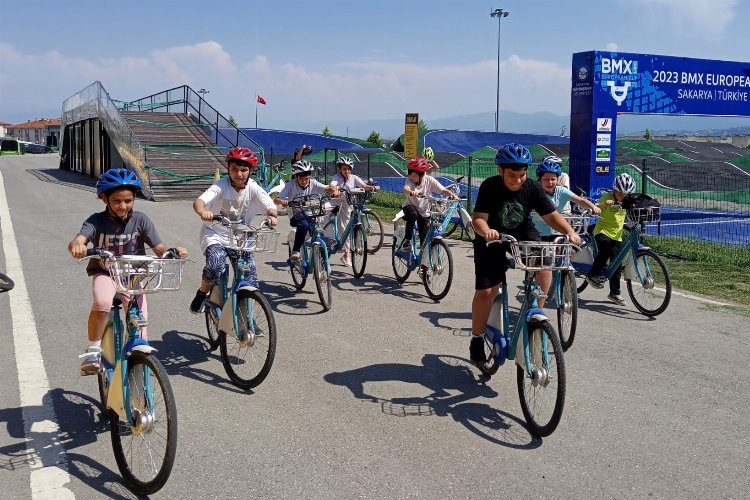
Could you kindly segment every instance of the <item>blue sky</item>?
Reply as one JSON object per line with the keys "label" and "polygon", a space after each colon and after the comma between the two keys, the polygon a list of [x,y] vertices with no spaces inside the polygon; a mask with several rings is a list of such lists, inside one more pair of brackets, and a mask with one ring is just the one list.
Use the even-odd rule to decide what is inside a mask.
{"label": "blue sky", "polygon": [[98,79],[114,99],[131,100],[184,84],[209,90],[207,100],[223,114],[236,116],[241,126],[254,126],[255,92],[267,99],[268,105],[259,107],[259,127],[276,128],[294,121],[323,123],[401,118],[405,112],[418,112],[429,126],[430,119],[495,111],[498,23],[489,14],[494,7],[511,12],[501,23],[500,110],[523,112],[546,111],[561,115],[569,113],[571,53],[592,50],[610,50],[748,62],[750,1],[744,0],[418,0],[364,2],[355,0],[303,1],[245,1],[141,0],[117,1],[0,0],[0,120],[14,123],[44,116],[59,116],[63,100]]}

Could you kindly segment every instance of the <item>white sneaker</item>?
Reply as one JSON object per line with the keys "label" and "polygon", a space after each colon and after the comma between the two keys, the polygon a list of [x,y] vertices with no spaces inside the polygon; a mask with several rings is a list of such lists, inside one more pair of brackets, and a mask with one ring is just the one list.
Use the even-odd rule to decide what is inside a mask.
{"label": "white sneaker", "polygon": [[290,257],[291,260],[296,262],[300,260],[300,252],[296,251],[298,252],[293,252]]}
{"label": "white sneaker", "polygon": [[352,265],[352,261],[349,253],[344,253],[341,258],[340,260],[343,265],[347,267],[351,267]]}
{"label": "white sneaker", "polygon": [[625,305],[625,302],[622,296],[610,293],[607,298],[612,302],[618,305]]}
{"label": "white sneaker", "polygon": [[86,353],[79,356],[79,358],[83,358],[80,368],[80,375],[84,376],[97,374],[101,366],[101,348],[92,346],[89,346]]}

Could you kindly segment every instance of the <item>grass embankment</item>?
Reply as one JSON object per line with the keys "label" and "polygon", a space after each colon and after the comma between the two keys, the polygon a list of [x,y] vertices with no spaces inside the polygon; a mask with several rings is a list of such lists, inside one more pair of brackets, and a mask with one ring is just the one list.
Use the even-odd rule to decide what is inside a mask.
{"label": "grass embankment", "polygon": [[[678,289],[697,293],[720,300],[724,300],[746,305],[750,305],[750,283],[747,271],[750,267],[750,248],[725,245],[715,243],[678,238],[664,238],[649,236],[645,242],[665,258],[673,286]],[[371,207],[380,217],[388,234],[392,228],[391,221],[402,205],[404,197],[401,193],[381,192],[374,196]]]}

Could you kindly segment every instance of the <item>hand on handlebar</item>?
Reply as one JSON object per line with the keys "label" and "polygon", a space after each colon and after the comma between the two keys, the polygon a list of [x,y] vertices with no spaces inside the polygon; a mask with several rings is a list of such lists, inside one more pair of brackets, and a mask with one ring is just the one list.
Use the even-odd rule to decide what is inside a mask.
{"label": "hand on handlebar", "polygon": [[79,259],[84,258],[87,254],[87,248],[86,244],[75,244],[69,246],[69,251],[74,258]]}
{"label": "hand on handlebar", "polygon": [[205,210],[202,211],[198,213],[198,214],[201,219],[201,220],[205,221],[209,221],[209,222],[214,220],[214,215],[211,211]]}
{"label": "hand on handlebar", "polygon": [[489,241],[493,241],[501,239],[501,235],[497,230],[493,229],[489,229],[485,232],[484,236],[485,240],[489,242]]}

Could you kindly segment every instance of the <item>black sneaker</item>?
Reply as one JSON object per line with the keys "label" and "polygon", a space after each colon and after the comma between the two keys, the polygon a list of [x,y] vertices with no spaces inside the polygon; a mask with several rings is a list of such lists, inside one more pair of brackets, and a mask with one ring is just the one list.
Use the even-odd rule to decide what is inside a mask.
{"label": "black sneaker", "polygon": [[207,293],[200,290],[198,290],[195,296],[190,305],[190,312],[197,315],[202,313],[203,309],[203,305],[206,299]]}
{"label": "black sneaker", "polygon": [[487,360],[485,352],[485,343],[483,337],[472,336],[470,343],[470,358],[473,363],[480,364],[484,364]]}
{"label": "black sneaker", "polygon": [[586,276],[586,282],[588,282],[591,286],[595,288],[600,289],[604,288],[604,285],[606,281],[606,277],[602,276]]}

